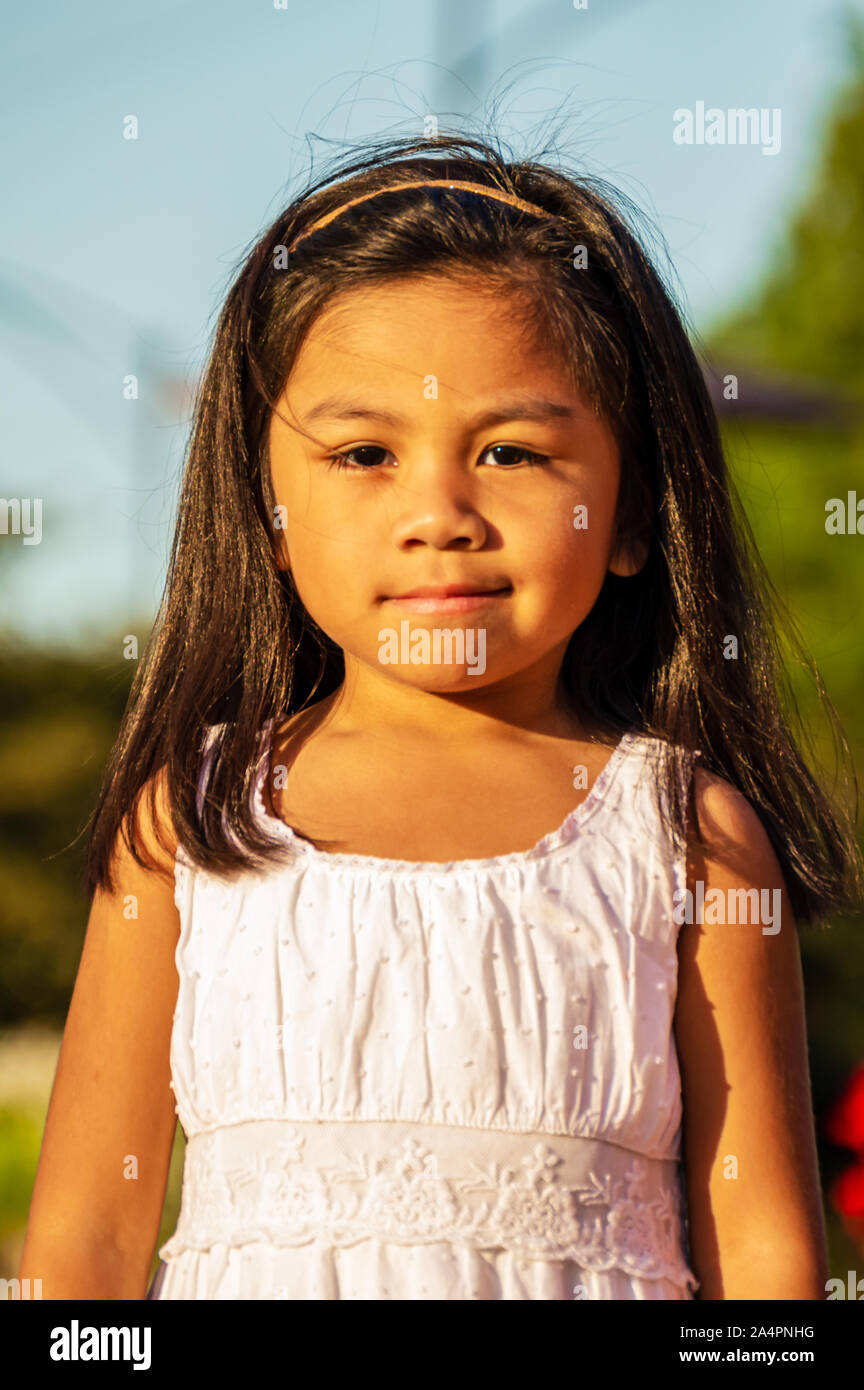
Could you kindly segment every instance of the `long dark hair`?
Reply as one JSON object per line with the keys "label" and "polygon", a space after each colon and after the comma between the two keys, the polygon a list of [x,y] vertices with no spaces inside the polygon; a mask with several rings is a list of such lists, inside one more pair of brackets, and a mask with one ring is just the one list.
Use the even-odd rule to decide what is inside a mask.
{"label": "long dark hair", "polygon": [[[777,854],[797,920],[811,923],[860,906],[862,874],[853,818],[823,792],[799,749],[805,738],[784,667],[781,633],[815,677],[837,742],[849,759],[846,739],[795,628],[767,577],[725,463],[715,414],[680,312],[631,227],[642,214],[609,185],[537,163],[508,161],[490,142],[445,134],[431,139],[379,141],[304,189],[247,254],[227,296],[198,393],[164,598],[138,670],[91,822],[86,889],[112,888],[112,849],[119,831],[138,862],[148,865],[131,811],[145,787],[154,813],[156,780],[165,788],[176,838],[196,863],[226,875],[273,859],[276,843],[253,818],[250,795],[262,727],[334,692],[344,679],[344,656],[303,607],[290,576],[277,569],[273,556],[274,508],[267,454],[268,425],[306,332],[325,304],[341,291],[410,274],[462,274],[530,300],[538,327],[617,435],[622,463],[618,526],[622,539],[651,531],[647,562],[633,578],[608,574],[596,604],[567,645],[560,682],[581,719],[610,734],[635,726],[662,739],[657,781],[675,838],[684,837],[689,800],[681,776],[686,750],[701,749],[702,765],[736,786],[758,811]],[[344,212],[285,256],[284,249],[319,217],[351,198],[415,178],[464,180],[504,189],[548,212],[541,217],[469,191],[421,187],[385,192]],[[219,723],[208,790],[200,816],[195,804],[203,735]],[[740,659],[727,660],[723,643],[737,637]],[[573,270],[576,246],[585,248],[585,266]]]}

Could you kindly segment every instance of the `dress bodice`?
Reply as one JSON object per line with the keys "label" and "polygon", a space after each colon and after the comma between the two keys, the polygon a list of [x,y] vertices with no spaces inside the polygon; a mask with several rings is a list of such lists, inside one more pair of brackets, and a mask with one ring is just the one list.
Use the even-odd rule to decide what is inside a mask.
{"label": "dress bodice", "polygon": [[672,895],[684,884],[685,864],[660,816],[651,768],[657,741],[625,733],[584,801],[529,851],[438,865],[322,852],[267,812],[263,792],[271,745],[267,725],[254,784],[255,815],[283,846],[278,863],[225,880],[202,870],[178,847],[175,878],[181,928],[175,956],[180,982],[171,1042],[172,1085],[187,1144],[181,1219],[162,1256],[261,1239],[283,1247],[317,1241],[350,1244],[364,1239],[462,1241],[476,1249],[501,1248],[696,1284],[687,1264],[679,1176],[682,1104],[673,1022],[678,972]]}

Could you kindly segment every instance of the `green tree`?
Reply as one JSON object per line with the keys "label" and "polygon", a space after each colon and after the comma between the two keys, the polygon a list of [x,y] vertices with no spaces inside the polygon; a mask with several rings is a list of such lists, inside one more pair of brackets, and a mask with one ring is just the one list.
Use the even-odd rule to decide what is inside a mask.
{"label": "green tree", "polygon": [[745,307],[735,309],[707,335],[712,355],[728,356],[731,351],[753,365],[770,366],[825,382],[860,398],[864,393],[864,18],[848,11],[845,20],[848,59],[852,72],[829,115],[826,141],[806,195],[772,255],[771,266],[763,286]]}

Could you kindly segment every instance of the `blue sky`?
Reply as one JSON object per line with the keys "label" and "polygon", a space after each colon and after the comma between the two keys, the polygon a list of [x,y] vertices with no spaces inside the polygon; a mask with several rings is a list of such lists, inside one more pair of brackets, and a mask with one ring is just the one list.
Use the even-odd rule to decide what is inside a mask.
{"label": "blue sky", "polygon": [[[235,263],[283,205],[340,142],[383,133],[420,135],[428,113],[481,125],[495,95],[498,129],[518,156],[533,154],[548,124],[567,110],[566,153],[626,192],[656,222],[666,242],[691,321],[699,331],[752,292],[777,251],[781,232],[814,170],[832,101],[846,73],[839,0],[730,0],[725,4],[675,0],[593,0],[581,11],[569,0],[353,0],[289,0],[281,10],[270,0],[150,0],[132,8],[91,0],[83,6],[22,6],[8,18],[0,66],[5,216],[0,251],[3,447],[2,496],[43,498],[43,541],[24,547],[20,537],[0,537],[5,627],[30,640],[77,648],[107,629],[144,633],[161,591],[186,426],[163,405],[165,381],[195,378]],[[674,110],[705,106],[781,108],[783,141],[776,156],[753,146],[680,146],[672,140]],[[122,379],[130,371],[141,378],[139,401],[123,400]],[[122,139],[123,118],[138,117],[138,140]]]}

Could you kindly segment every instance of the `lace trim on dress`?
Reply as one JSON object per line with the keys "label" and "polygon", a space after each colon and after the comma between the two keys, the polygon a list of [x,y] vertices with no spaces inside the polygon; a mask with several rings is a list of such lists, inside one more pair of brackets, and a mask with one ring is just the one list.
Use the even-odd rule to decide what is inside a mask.
{"label": "lace trim on dress", "polygon": [[396,1122],[313,1122],[249,1121],[189,1137],[186,1151],[181,1215],[174,1235],[158,1252],[168,1262],[186,1251],[259,1243],[285,1248],[319,1242],[341,1248],[370,1238],[406,1245],[446,1242],[476,1249],[504,1249],[535,1260],[573,1261],[592,1272],[619,1269],[639,1278],[664,1279],[695,1289],[699,1284],[686,1262],[679,1176],[675,1160],[649,1158],[613,1144],[565,1135],[521,1134]]}

